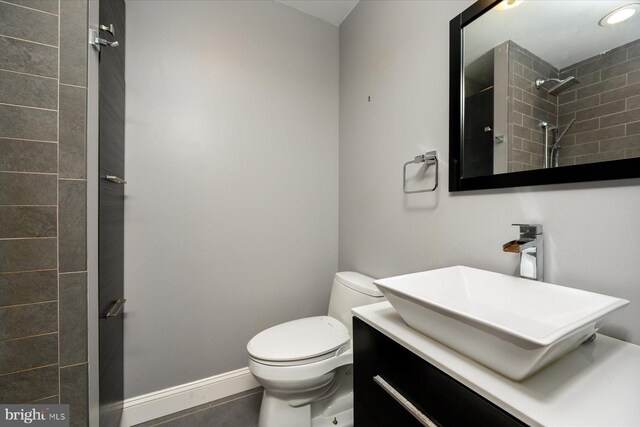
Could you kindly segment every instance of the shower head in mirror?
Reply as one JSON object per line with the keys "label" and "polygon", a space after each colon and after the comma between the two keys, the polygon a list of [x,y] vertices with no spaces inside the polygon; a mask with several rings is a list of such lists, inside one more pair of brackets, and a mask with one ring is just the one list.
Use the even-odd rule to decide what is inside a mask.
{"label": "shower head in mirror", "polygon": [[[550,78],[546,79],[540,78],[536,79],[535,83],[536,89],[542,88],[548,91],[549,94],[556,96],[567,90],[575,85],[579,83],[579,80],[573,76],[570,76],[564,79]],[[547,83],[556,83],[550,87]]]}

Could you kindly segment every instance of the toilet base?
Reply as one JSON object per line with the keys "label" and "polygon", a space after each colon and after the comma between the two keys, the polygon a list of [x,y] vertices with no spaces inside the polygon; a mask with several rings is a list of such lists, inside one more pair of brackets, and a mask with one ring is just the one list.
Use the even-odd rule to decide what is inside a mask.
{"label": "toilet base", "polygon": [[342,396],[329,408],[339,412],[334,413],[330,410],[326,410],[311,418],[312,404],[306,405],[296,408],[290,407],[286,400],[271,396],[264,392],[260,410],[259,423],[259,427],[353,427],[353,406],[352,393]]}
{"label": "toilet base", "polygon": [[311,427],[353,427],[353,409],[350,409],[330,417],[316,417],[311,420]]}
{"label": "toilet base", "polygon": [[311,405],[305,405],[297,408],[291,407],[287,401],[269,394],[265,391],[263,394],[259,417],[259,427],[311,427]]}
{"label": "toilet base", "polygon": [[[353,393],[349,392],[335,397],[327,404],[322,402],[312,405],[312,414],[311,427],[353,427]],[[323,410],[318,412],[318,406],[320,406]]]}
{"label": "toilet base", "polygon": [[259,427],[353,427],[353,393],[349,389],[351,384],[349,382],[340,392],[329,398],[296,408],[291,407],[286,400],[264,393],[260,410]]}

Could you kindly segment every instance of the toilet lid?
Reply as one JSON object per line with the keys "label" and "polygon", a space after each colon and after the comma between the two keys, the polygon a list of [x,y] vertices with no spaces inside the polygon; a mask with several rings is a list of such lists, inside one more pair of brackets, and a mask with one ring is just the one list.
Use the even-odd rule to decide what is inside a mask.
{"label": "toilet lid", "polygon": [[250,340],[247,346],[247,349],[252,358],[268,361],[280,361],[278,362],[301,360],[312,358],[334,351],[349,341],[350,337],[347,328],[337,319],[327,316],[319,316],[295,320],[274,326],[259,333]]}

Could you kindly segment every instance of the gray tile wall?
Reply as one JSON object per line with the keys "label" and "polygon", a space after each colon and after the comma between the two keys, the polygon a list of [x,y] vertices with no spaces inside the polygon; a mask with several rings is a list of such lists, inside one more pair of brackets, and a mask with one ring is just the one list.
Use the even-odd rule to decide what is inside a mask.
{"label": "gray tile wall", "polygon": [[559,98],[559,122],[562,127],[573,119],[577,120],[567,134],[560,151],[559,161],[562,166],[636,157],[640,157],[640,39],[605,53],[585,60],[561,70],[561,78],[574,75],[581,81],[573,90],[563,93]]}
{"label": "gray tile wall", "polygon": [[543,133],[539,122],[544,121],[554,125],[557,121],[557,102],[554,96],[548,95],[546,91],[536,89],[535,82],[537,78],[558,78],[559,71],[550,64],[513,42],[509,40],[509,96],[511,101],[509,109],[508,148],[508,172],[543,168],[544,154]]}
{"label": "gray tile wall", "polygon": [[87,7],[86,0],[0,0],[0,403],[46,402],[71,404],[71,426],[87,426],[87,342],[86,214],[85,107],[86,103]]}
{"label": "gray tile wall", "polygon": [[[559,158],[559,165],[572,165],[636,157],[640,157],[640,39],[559,70],[513,42],[509,41],[509,90],[510,96],[509,133],[509,171],[516,171],[541,168],[544,160],[543,135],[538,123],[543,120],[552,125],[566,126],[572,119],[576,121],[563,140]],[[563,77],[574,76],[581,82],[570,91],[565,92],[556,97],[535,88],[535,80],[539,77]]]}

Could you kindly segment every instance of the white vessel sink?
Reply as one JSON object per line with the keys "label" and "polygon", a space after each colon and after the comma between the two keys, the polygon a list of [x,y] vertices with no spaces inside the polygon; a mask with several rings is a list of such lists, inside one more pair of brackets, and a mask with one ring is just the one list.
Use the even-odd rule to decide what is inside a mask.
{"label": "white vessel sink", "polygon": [[595,293],[529,280],[462,266],[457,266],[383,279],[374,281],[398,313],[409,326],[490,368],[516,381],[522,380],[577,347],[597,331],[603,316],[629,303],[625,300]]}

